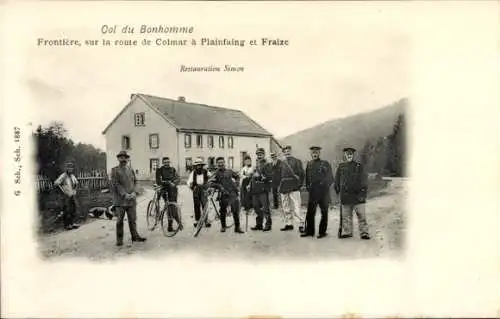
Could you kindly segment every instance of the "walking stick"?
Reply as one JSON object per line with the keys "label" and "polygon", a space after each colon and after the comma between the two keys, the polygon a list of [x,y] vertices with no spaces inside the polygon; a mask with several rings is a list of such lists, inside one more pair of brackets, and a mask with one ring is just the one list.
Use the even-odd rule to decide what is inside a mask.
{"label": "walking stick", "polygon": [[339,223],[338,234],[338,238],[341,238],[342,234],[343,215],[343,209],[342,200],[343,188],[342,171],[340,167],[339,166],[340,172],[339,176],[340,182],[339,180],[340,187],[339,198],[340,214]]}

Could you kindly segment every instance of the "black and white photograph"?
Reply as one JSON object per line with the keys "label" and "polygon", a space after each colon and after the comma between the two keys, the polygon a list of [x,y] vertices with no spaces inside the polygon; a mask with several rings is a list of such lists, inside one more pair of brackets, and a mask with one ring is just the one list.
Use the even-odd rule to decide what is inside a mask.
{"label": "black and white photograph", "polygon": [[[380,14],[342,29],[343,19],[333,23],[322,22],[291,38],[280,36],[287,24],[268,27],[277,37],[255,40],[289,44],[275,47],[203,47],[204,37],[199,44],[206,53],[191,53],[193,48],[152,48],[130,49],[101,47],[74,49],[39,48],[27,61],[31,74],[25,83],[33,99],[44,104],[44,112],[33,126],[33,137],[36,148],[39,243],[41,256],[45,258],[85,257],[94,260],[116,259],[130,255],[155,256],[186,250],[217,257],[253,259],[285,258],[304,259],[403,257],[406,219],[407,174],[406,170],[408,117],[412,102],[408,99],[409,59],[412,47],[411,39],[404,29],[389,28],[398,18]],[[306,45],[324,33],[332,39],[316,47],[315,58],[299,56]],[[152,41],[162,31],[189,32],[186,26],[153,26],[146,28]],[[222,38],[205,30],[209,40],[229,44],[233,37]],[[243,67],[241,72],[224,72],[223,64]],[[235,29],[234,34],[240,44],[246,40]],[[177,38],[190,38],[194,36],[176,33]],[[142,62],[129,64],[134,59]]]}
{"label": "black and white photograph", "polygon": [[[491,286],[494,266],[458,282],[459,270],[482,260],[465,256],[479,251],[458,242],[460,235],[477,248],[488,232],[474,228],[479,210],[486,214],[480,221],[490,228],[498,204],[494,199],[497,151],[490,142],[485,157],[479,154],[494,125],[484,126],[475,111],[498,102],[484,92],[498,79],[485,77],[498,49],[486,34],[474,39],[472,31],[460,33],[472,42],[464,54],[462,38],[450,36],[474,11],[485,17],[473,30],[493,30],[492,6],[465,4],[455,8],[410,2],[305,2],[234,3],[181,1],[177,4],[152,2],[147,5],[91,2],[11,5],[5,30],[14,45],[6,50],[5,70],[12,80],[6,83],[6,151],[9,181],[2,232],[2,247],[12,256],[6,270],[12,277],[7,314],[23,316],[102,317],[333,317],[344,318],[452,315],[451,300],[466,300],[467,287]],[[456,313],[473,315],[475,309],[491,310],[492,292],[460,304]],[[476,84],[460,84],[475,78],[455,69],[460,65],[472,74],[477,67]],[[35,301],[28,309],[20,304],[23,295]],[[453,291],[440,306],[438,296],[446,291]],[[458,51],[466,56],[470,64],[459,64]],[[476,88],[475,98],[461,98]],[[458,222],[470,225],[458,232]]]}

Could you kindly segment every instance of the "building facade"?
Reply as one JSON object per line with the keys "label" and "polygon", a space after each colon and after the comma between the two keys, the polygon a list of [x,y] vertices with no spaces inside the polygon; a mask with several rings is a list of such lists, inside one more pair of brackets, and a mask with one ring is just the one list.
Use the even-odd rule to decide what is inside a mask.
{"label": "building facade", "polygon": [[172,165],[177,169],[181,176],[185,176],[189,173],[193,161],[198,157],[202,157],[209,168],[215,166],[215,159],[220,156],[225,158],[227,167],[239,170],[242,166],[243,159],[247,154],[254,158],[256,147],[263,147],[268,153],[277,150],[280,146],[271,134],[241,111],[237,110],[186,102],[183,97],[176,100],[141,94],[133,94],[129,102],[103,132],[106,140],[107,168],[108,173],[113,166],[117,165],[116,154],[122,150],[126,150],[131,156],[131,165],[140,180],[149,180],[154,178],[155,171],[161,164],[162,157],[166,156],[170,157]]}

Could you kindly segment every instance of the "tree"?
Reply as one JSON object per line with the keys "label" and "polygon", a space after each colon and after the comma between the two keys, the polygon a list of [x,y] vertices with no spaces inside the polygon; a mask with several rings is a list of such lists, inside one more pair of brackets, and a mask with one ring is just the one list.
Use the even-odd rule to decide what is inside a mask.
{"label": "tree", "polygon": [[405,117],[402,113],[397,119],[392,132],[387,138],[389,146],[387,154],[386,168],[390,175],[399,177],[407,175],[406,174],[406,131]]}
{"label": "tree", "polygon": [[38,167],[38,174],[44,175],[53,180],[61,173],[65,162],[69,160],[73,161],[79,171],[105,170],[106,166],[106,157],[104,152],[96,148],[92,145],[79,143],[75,145],[71,139],[67,137],[68,132],[62,122],[52,122],[46,127],[38,126],[33,135],[37,147],[36,156]]}

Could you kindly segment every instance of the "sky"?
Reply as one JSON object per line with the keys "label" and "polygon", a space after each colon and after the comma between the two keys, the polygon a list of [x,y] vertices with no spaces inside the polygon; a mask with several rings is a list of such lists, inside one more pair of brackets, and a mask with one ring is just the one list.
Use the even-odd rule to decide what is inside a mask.
{"label": "sky", "polygon": [[[219,6],[208,4],[159,5],[147,7],[122,7],[110,16],[103,6],[90,5],[69,7],[67,16],[57,15],[56,7],[33,8],[31,23],[25,27],[24,39],[27,46],[22,80],[30,97],[33,123],[45,125],[55,120],[63,122],[73,140],[92,144],[104,149],[105,143],[102,131],[127,103],[132,93],[143,93],[172,98],[183,96],[189,101],[205,104],[240,109],[279,138],[332,119],[372,110],[409,96],[412,39],[409,31],[410,11],[407,7],[394,2],[384,6],[339,5],[334,2],[310,4],[307,8],[294,2],[276,5],[238,3]],[[186,39],[214,38],[259,39],[263,37],[285,39],[289,41],[288,47],[155,47],[93,47],[61,48],[36,46],[36,38],[55,39],[63,37],[74,39],[142,39],[146,36],[153,41],[157,38]],[[137,28],[143,24],[154,25],[195,26],[191,35],[104,35],[99,32],[103,24],[122,26],[127,23]],[[193,66],[225,65],[245,66],[245,71],[240,73],[180,73],[180,65]],[[79,15],[70,15],[71,10],[77,10]]]}

